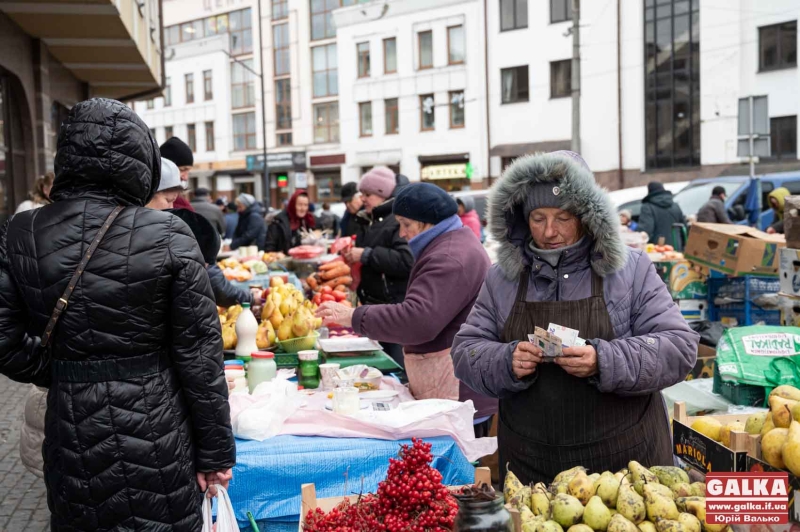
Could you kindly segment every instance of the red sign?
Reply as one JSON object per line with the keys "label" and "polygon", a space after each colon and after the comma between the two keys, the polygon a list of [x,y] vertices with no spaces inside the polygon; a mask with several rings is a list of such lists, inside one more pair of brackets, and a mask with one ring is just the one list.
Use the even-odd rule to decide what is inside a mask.
{"label": "red sign", "polygon": [[706,522],[710,524],[786,524],[789,519],[788,509],[790,488],[787,473],[757,472],[741,472],[739,473],[707,473],[706,478]]}

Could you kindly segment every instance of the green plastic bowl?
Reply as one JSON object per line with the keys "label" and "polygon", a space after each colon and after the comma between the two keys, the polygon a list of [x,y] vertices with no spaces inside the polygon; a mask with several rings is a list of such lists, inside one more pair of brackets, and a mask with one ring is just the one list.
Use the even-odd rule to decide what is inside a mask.
{"label": "green plastic bowl", "polygon": [[312,334],[305,337],[295,338],[283,341],[278,341],[278,344],[285,353],[297,353],[304,350],[311,350],[315,349],[316,343],[320,333],[315,330]]}

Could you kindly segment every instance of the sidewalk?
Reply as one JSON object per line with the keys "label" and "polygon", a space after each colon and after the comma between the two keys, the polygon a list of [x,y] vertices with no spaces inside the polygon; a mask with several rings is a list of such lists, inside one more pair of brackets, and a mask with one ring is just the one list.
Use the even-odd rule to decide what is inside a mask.
{"label": "sidewalk", "polygon": [[29,385],[16,383],[0,375],[0,388],[3,392],[0,404],[0,487],[0,532],[49,532],[49,521],[50,517],[47,505],[44,481],[27,471],[21,463],[18,450],[22,412]]}

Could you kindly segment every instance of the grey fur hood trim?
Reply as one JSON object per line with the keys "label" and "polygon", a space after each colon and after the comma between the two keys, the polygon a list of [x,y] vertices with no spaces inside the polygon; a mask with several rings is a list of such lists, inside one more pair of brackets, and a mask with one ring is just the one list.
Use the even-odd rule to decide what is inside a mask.
{"label": "grey fur hood trim", "polygon": [[498,262],[508,280],[517,280],[528,261],[522,249],[530,239],[530,231],[523,213],[524,200],[535,183],[557,183],[564,201],[562,208],[578,216],[587,235],[593,241],[591,263],[593,269],[599,276],[605,276],[622,269],[626,262],[628,254],[619,232],[619,218],[607,192],[597,184],[591,172],[579,156],[568,152],[531,154],[517,159],[504,173],[490,191],[488,211],[488,227],[493,237],[499,243]]}

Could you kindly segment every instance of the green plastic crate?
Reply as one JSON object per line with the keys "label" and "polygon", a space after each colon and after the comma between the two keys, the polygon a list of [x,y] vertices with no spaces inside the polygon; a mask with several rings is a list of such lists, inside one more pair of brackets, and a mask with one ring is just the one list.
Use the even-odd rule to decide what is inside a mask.
{"label": "green plastic crate", "polygon": [[765,403],[765,387],[743,384],[739,384],[722,380],[717,366],[715,364],[712,391],[736,405],[745,406],[763,406]]}

